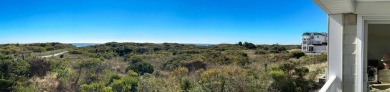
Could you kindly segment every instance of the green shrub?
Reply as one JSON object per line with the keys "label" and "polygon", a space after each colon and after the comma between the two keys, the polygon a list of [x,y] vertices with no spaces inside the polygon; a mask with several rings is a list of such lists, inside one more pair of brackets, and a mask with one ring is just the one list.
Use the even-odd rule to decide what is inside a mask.
{"label": "green shrub", "polygon": [[[269,91],[291,92],[307,92],[311,91],[311,89],[315,87],[314,82],[313,80],[308,80],[303,77],[310,71],[307,68],[303,67],[295,67],[294,63],[289,62],[285,62],[280,65],[279,66],[280,70],[274,70],[269,72],[269,76],[271,76],[274,80],[274,81],[269,88]],[[292,70],[296,71],[294,72],[296,73],[292,73]]]}
{"label": "green shrub", "polygon": [[180,92],[180,82],[178,82],[176,78],[170,77],[156,77],[152,76],[148,77],[146,76],[142,76],[141,78],[140,76],[140,81],[138,83],[139,86],[137,87],[140,89],[136,89],[140,92],[157,92],[155,91],[164,92]]}
{"label": "green shrub", "polygon": [[180,59],[172,59],[168,61],[167,61],[162,64],[162,69],[169,70],[173,70],[184,65],[185,64],[184,61],[183,61]]}
{"label": "green shrub", "polygon": [[136,48],[135,50],[136,54],[143,54],[149,51],[147,48]]}
{"label": "green shrub", "polygon": [[185,92],[189,92],[187,91],[191,90],[192,86],[191,82],[187,79],[183,79],[181,82],[181,90]]}
{"label": "green shrub", "polygon": [[139,63],[137,62],[141,62],[144,61],[140,58],[142,57],[131,55],[133,54],[128,54],[124,56],[124,61],[128,62],[132,64]]}
{"label": "green shrub", "polygon": [[274,71],[270,71],[269,74],[274,80],[279,81],[284,80],[287,75],[283,72],[285,71],[276,70]]}
{"label": "green shrub", "polygon": [[15,88],[14,86],[12,90],[16,92],[34,92],[35,88],[34,90],[34,87],[30,86],[29,87],[19,86],[15,86]]}
{"label": "green shrub", "polygon": [[227,51],[222,54],[227,58],[225,60],[221,61],[221,64],[229,64],[234,63],[238,65],[243,66],[250,63],[249,60],[248,55],[246,53],[239,51]]}
{"label": "green shrub", "polygon": [[68,52],[71,54],[82,54],[84,53],[80,50],[72,50]]}
{"label": "green shrub", "polygon": [[287,50],[286,47],[278,45],[278,44],[274,45],[273,45],[271,49],[272,50],[282,52]]}
{"label": "green shrub", "polygon": [[271,50],[268,52],[273,53],[282,53],[280,51],[276,50]]}
{"label": "green shrub", "polygon": [[192,62],[184,64],[185,67],[188,68],[189,71],[191,72],[195,71],[199,69],[206,69],[207,64],[203,63],[205,62],[199,61],[196,61]]}
{"label": "green shrub", "polygon": [[201,84],[206,91],[209,92],[229,91],[238,92],[246,92],[246,89],[244,88],[250,80],[247,79],[248,74],[245,70],[240,67],[234,65],[228,65],[230,66],[225,66],[208,70],[200,74],[201,82]]}
{"label": "green shrub", "polygon": [[252,44],[254,43],[244,42],[245,43],[241,45],[249,49],[256,49],[256,45]]}
{"label": "green shrub", "polygon": [[12,86],[14,83],[13,81],[4,79],[0,79],[0,91],[10,91]]}
{"label": "green shrub", "polygon": [[78,62],[79,67],[92,68],[97,67],[99,65],[101,65],[99,64],[103,61],[101,59],[95,58],[90,58],[90,59],[79,61],[81,62]]}
{"label": "green shrub", "polygon": [[152,73],[154,72],[154,68],[153,67],[150,63],[142,62],[137,62],[139,63],[131,64],[126,70],[126,71],[133,70],[133,71],[139,73],[137,74],[143,75],[145,73]]}
{"label": "green shrub", "polygon": [[96,83],[86,84],[81,85],[80,88],[81,92],[112,92],[112,88],[111,87],[107,87],[103,84],[105,83],[99,82]]}
{"label": "green shrub", "polygon": [[188,75],[189,72],[187,68],[183,67],[178,67],[178,68],[172,71],[172,73],[173,75],[178,77],[179,78],[183,77],[187,75]]}
{"label": "green shrub", "polygon": [[296,65],[294,64],[296,63],[286,61],[284,62],[279,65],[279,69],[284,70],[282,71],[288,72],[294,69]]}
{"label": "green shrub", "polygon": [[297,75],[302,78],[303,78],[303,76],[307,74],[309,71],[309,69],[305,67],[296,67],[294,70]]}
{"label": "green shrub", "polygon": [[132,70],[128,70],[127,72],[128,76],[135,77],[139,76],[138,75],[137,73]]}
{"label": "green shrub", "polygon": [[290,57],[298,59],[303,56],[305,56],[305,53],[300,51],[294,51],[290,52]]}
{"label": "green shrub", "polygon": [[318,61],[323,62],[327,61],[327,54],[320,54],[322,55],[317,55],[316,58]]}
{"label": "green shrub", "polygon": [[42,47],[31,47],[30,49],[34,52],[45,52],[46,50],[46,48]]}
{"label": "green shrub", "polygon": [[119,80],[121,77],[118,75],[116,74],[111,76],[109,81],[108,84],[110,84],[116,80]]}
{"label": "green shrub", "polygon": [[122,78],[118,80],[114,80],[114,82],[109,85],[111,86],[113,91],[116,92],[137,92],[137,88],[138,84],[137,83],[138,81],[136,77],[126,77]]}
{"label": "green shrub", "polygon": [[256,50],[255,53],[255,54],[260,55],[269,53],[265,50],[261,49],[260,50]]}
{"label": "green shrub", "polygon": [[218,51],[209,51],[207,52],[206,52],[202,54],[203,60],[204,61],[210,63],[221,63],[219,64],[223,63],[227,63],[225,62],[227,59],[227,57],[220,52]]}

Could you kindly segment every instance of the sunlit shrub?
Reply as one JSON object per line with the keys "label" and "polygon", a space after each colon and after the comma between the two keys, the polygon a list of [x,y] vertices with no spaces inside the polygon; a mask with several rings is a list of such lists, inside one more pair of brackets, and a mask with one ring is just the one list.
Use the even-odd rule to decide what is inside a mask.
{"label": "sunlit shrub", "polygon": [[81,92],[112,92],[112,88],[111,87],[107,87],[103,84],[105,83],[99,82],[98,83],[84,84],[80,86],[80,88]]}
{"label": "sunlit shrub", "polygon": [[137,90],[138,83],[137,85],[138,79],[134,77],[126,77],[122,78],[118,80],[114,80],[114,82],[109,85],[111,86],[113,91],[116,92],[136,92]]}
{"label": "sunlit shrub", "polygon": [[265,50],[261,49],[258,50],[257,51],[256,49],[255,54],[260,55],[269,53]]}
{"label": "sunlit shrub", "polygon": [[174,76],[178,76],[180,78],[184,76],[188,75],[189,72],[187,68],[183,67],[179,67],[174,70],[172,72]]}

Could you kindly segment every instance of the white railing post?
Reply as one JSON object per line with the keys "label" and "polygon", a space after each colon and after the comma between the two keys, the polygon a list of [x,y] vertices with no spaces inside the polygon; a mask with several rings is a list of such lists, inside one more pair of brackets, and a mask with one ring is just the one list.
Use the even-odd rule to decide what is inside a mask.
{"label": "white railing post", "polygon": [[330,76],[329,78],[324,85],[320,90],[319,92],[327,92],[327,91],[332,85],[336,78],[336,76]]}

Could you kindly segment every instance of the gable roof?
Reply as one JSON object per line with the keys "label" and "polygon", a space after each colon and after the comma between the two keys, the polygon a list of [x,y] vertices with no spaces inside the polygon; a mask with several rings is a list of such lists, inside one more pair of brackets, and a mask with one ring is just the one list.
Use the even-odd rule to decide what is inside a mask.
{"label": "gable roof", "polygon": [[320,35],[327,36],[327,33],[323,33],[315,32],[306,32],[302,34],[302,36],[307,35]]}

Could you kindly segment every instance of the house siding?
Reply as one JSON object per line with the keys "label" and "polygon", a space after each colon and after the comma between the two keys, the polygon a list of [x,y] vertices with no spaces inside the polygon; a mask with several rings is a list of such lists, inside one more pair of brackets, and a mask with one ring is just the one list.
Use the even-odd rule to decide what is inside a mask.
{"label": "house siding", "polygon": [[343,79],[343,91],[346,92],[354,92],[355,86],[355,74],[356,50],[356,46],[357,28],[357,15],[355,14],[342,14],[344,15],[343,18]]}

